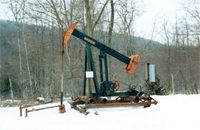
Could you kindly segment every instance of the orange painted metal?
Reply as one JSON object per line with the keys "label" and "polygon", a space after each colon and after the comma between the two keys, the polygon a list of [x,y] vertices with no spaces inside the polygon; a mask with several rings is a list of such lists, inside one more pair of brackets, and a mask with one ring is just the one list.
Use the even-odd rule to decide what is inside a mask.
{"label": "orange painted metal", "polygon": [[128,66],[127,64],[125,67],[125,72],[130,73],[134,73],[135,71],[140,58],[140,56],[138,55],[132,55],[128,58],[130,58],[130,62]]}
{"label": "orange painted metal", "polygon": [[76,23],[72,24],[67,30],[64,35],[63,40],[63,45],[65,46],[69,40],[72,34],[78,23],[77,21]]}

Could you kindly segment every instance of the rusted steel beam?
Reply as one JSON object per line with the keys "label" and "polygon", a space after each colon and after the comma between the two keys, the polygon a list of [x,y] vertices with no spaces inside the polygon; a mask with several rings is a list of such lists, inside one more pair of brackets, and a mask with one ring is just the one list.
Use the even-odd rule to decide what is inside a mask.
{"label": "rusted steel beam", "polygon": [[87,109],[84,108],[77,105],[73,106],[73,108],[81,113],[85,114],[86,115],[87,115],[91,112],[87,112]]}
{"label": "rusted steel beam", "polygon": [[53,103],[53,100],[49,101],[43,102],[40,103],[27,105],[22,106],[20,107],[25,108],[35,106],[42,105],[46,104]]}
{"label": "rusted steel beam", "polygon": [[28,113],[31,112],[42,110],[52,108],[59,107],[61,105],[58,105],[54,106],[47,107],[35,109],[34,108],[30,110],[26,109],[25,112],[25,117],[28,117]]}
{"label": "rusted steel beam", "polygon": [[41,108],[29,110],[29,112],[37,111],[46,109],[58,107],[60,106],[58,105],[54,106],[53,106]]}
{"label": "rusted steel beam", "polygon": [[149,103],[107,103],[103,104],[104,103],[100,104],[86,104],[86,108],[106,108],[121,107],[137,107],[142,106],[146,107],[152,105]]}
{"label": "rusted steel beam", "polygon": [[25,108],[36,106],[50,103],[53,103],[53,99],[50,100],[52,101],[48,101],[36,104],[25,105],[23,106],[20,105],[19,109],[20,111],[20,117],[22,117],[22,109]]}

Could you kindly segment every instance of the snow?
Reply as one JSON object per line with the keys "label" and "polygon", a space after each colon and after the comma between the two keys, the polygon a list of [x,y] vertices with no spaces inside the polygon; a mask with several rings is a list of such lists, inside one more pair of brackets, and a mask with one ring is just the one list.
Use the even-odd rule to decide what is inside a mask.
{"label": "snow", "polygon": [[8,99],[4,101],[0,101],[0,107],[4,107],[13,106],[18,106],[20,104],[21,100],[16,100]]}
{"label": "snow", "polygon": [[[14,107],[0,108],[0,130],[16,130],[20,129],[37,130],[53,130],[57,129],[62,130],[107,130],[111,129],[116,130],[123,130],[121,129],[130,130],[186,130],[190,129],[195,130],[199,130],[200,116],[200,106],[198,103],[200,99],[200,95],[171,95],[167,96],[152,96],[155,100],[159,101],[157,105],[153,105],[148,108],[141,108],[111,109],[93,109],[89,110],[91,112],[86,116],[71,108],[67,101],[64,102],[66,109],[66,113],[62,114],[58,114],[58,107],[55,108],[33,112],[28,113],[28,117],[24,117],[24,108],[23,111],[23,115],[21,118],[19,115],[19,107]],[[38,106],[32,108],[39,108],[49,106],[59,105],[59,103],[52,103]],[[98,114],[99,115],[95,115],[96,110],[97,110]]]}
{"label": "snow", "polygon": [[16,100],[8,99],[2,102],[5,103],[9,103],[10,104],[14,102],[15,103],[20,103],[22,101],[20,100]]}
{"label": "snow", "polygon": [[37,97],[38,102],[39,101],[43,101],[44,102],[45,101],[44,97]]}

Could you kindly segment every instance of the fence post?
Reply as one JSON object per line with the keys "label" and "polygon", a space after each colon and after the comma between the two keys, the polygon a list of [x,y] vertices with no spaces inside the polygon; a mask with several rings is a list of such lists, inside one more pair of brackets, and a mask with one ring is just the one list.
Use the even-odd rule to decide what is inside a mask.
{"label": "fence post", "polygon": [[28,117],[28,112],[29,112],[26,108],[25,113],[25,117]]}
{"label": "fence post", "polygon": [[21,104],[19,110],[20,108],[20,118],[22,115],[22,107]]}

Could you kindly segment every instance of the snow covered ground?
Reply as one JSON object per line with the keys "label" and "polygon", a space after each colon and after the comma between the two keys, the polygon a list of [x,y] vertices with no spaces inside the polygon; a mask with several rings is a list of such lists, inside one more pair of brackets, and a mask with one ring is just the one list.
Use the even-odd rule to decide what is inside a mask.
{"label": "snow covered ground", "polygon": [[[28,118],[24,117],[24,108],[23,111],[23,115],[21,118],[19,115],[19,107],[0,108],[0,130],[48,130],[189,130],[200,130],[200,95],[170,95],[168,96],[151,96],[158,101],[158,105],[153,105],[149,108],[139,108],[135,109],[131,108],[127,109],[119,109],[99,110],[97,116],[93,113],[97,110],[89,110],[90,114],[86,116],[73,109],[71,109],[69,104],[65,101],[64,103],[66,107],[66,113],[62,114],[58,114],[58,108],[55,108],[33,112],[28,113]],[[47,105],[42,105],[45,106],[57,105],[60,103],[54,103]],[[36,106],[39,108],[40,106]]]}

